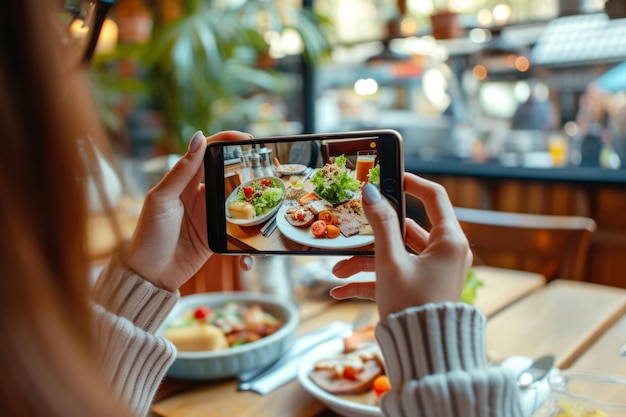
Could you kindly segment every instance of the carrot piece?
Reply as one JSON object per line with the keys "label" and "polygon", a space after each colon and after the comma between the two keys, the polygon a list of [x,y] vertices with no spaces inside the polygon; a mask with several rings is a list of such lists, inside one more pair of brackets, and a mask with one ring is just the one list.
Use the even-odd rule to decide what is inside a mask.
{"label": "carrot piece", "polygon": [[309,193],[300,198],[299,201],[300,205],[305,205],[308,200],[320,200],[320,198],[317,194],[313,192],[309,192]]}
{"label": "carrot piece", "polygon": [[372,387],[376,396],[377,397],[379,397],[383,394],[390,390],[391,388],[388,378],[386,375],[380,375],[374,379]]}

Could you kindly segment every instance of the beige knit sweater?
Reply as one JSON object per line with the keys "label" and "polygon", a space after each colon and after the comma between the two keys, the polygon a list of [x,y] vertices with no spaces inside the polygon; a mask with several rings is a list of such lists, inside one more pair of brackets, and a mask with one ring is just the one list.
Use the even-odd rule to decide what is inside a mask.
{"label": "beige knit sweater", "polygon": [[376,336],[384,356],[386,369],[393,389],[382,397],[381,406],[385,416],[440,417],[520,417],[525,414],[521,406],[518,388],[512,375],[499,367],[488,367],[484,340],[486,319],[475,307],[460,303],[425,304],[390,316],[376,327]]}
{"label": "beige knit sweater", "polygon": [[145,416],[149,411],[153,397],[167,370],[175,358],[176,351],[173,345],[165,339],[154,334],[175,305],[178,295],[155,286],[138,276],[123,265],[115,256],[100,274],[93,291],[93,309],[95,313],[95,334],[97,346],[101,347],[100,367],[106,379],[130,409],[132,415]]}

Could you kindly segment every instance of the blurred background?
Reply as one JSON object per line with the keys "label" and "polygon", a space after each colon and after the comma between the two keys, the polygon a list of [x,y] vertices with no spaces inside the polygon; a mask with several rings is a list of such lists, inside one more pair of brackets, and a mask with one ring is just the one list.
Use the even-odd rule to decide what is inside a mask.
{"label": "blurred background", "polygon": [[[626,250],[626,170],[626,32],[625,5],[619,0],[456,0],[119,0],[104,27],[90,74],[112,148],[119,158],[151,162],[145,187],[151,186],[150,172],[163,173],[186,148],[189,138],[199,129],[208,135],[224,129],[238,129],[260,136],[386,128],[397,129],[404,137],[406,169],[445,184],[455,206],[533,213],[582,215],[594,218],[599,224],[591,249],[588,277],[598,282],[626,287],[621,273],[626,264],[620,255]],[[418,202],[410,202],[409,215],[427,222]],[[75,36],[81,37],[80,23],[76,22]]]}
{"label": "blurred background", "polygon": [[[427,161],[458,159],[478,162],[497,161],[504,165],[537,166],[589,165],[613,169],[621,168],[626,134],[619,121],[626,81],[626,67],[617,65],[626,58],[626,25],[622,19],[612,19],[604,12],[605,0],[492,1],[488,0],[356,0],[336,2],[329,0],[119,0],[100,38],[98,57],[91,72],[106,125],[117,147],[133,156],[157,155],[180,151],[197,128],[209,133],[232,128],[250,131],[258,136],[389,127],[400,130],[406,141],[407,154]],[[588,136],[598,137],[599,143],[584,147],[582,143]]]}

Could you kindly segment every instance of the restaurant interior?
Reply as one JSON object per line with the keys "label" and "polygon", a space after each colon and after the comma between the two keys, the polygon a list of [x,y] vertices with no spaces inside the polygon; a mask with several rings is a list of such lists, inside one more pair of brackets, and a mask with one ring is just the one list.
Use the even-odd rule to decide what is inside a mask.
{"label": "restaurant interior", "polygon": [[[113,162],[105,170],[105,189],[92,196],[91,251],[96,266],[112,255],[116,241],[130,237],[145,194],[186,150],[189,139],[199,128],[206,135],[234,128],[261,138],[302,134],[392,129],[402,134],[404,169],[444,185],[475,256],[473,267],[481,281],[476,302],[489,318],[487,346],[498,354],[534,357],[557,350],[557,367],[626,374],[626,353],[616,354],[626,335],[626,134],[626,2],[613,0],[220,0],[119,0],[103,26],[90,74]],[[233,256],[215,256],[180,290],[183,295],[206,292],[252,290],[293,298],[301,308],[301,333],[328,321],[331,311],[350,321],[371,304],[328,304],[329,284],[338,285],[331,271],[336,256],[259,256],[252,271],[241,272]],[[339,405],[312,397],[293,382],[267,396],[233,392],[235,382],[206,383],[172,378],[163,387],[153,409],[154,416],[180,416],[214,412],[229,415],[361,416],[375,414],[348,412]],[[280,165],[323,166],[319,143],[310,147],[264,147],[252,150],[260,175],[278,175]],[[231,192],[251,178],[249,148],[225,149],[225,188]],[[407,198],[406,214],[428,229],[429,221],[421,202]],[[580,322],[580,327],[565,329],[559,322]],[[577,286],[594,283],[592,292]],[[542,316],[530,321],[523,319],[538,312]],[[109,222],[112,209],[118,222]]]}
{"label": "restaurant interior", "polygon": [[[247,1],[120,0],[105,22],[90,72],[109,142],[119,164],[114,167],[124,181],[124,194],[138,199],[184,151],[187,140],[198,128],[208,134],[227,129],[246,130],[257,137],[374,129],[395,129],[403,136],[405,169],[443,184],[456,207],[528,214],[590,217],[597,224],[587,247],[584,277],[588,281],[626,288],[625,270],[626,222],[621,214],[625,206],[626,128],[623,124],[626,92],[626,44],[622,41],[626,20],[605,13],[603,0],[557,1],[453,1],[443,2],[353,0],[349,2],[315,1]],[[419,222],[428,222],[418,202],[408,201],[407,212]],[[284,153],[271,155],[285,162],[297,162],[298,157]],[[523,267],[502,255],[498,265]],[[447,17],[448,24],[436,23]]]}

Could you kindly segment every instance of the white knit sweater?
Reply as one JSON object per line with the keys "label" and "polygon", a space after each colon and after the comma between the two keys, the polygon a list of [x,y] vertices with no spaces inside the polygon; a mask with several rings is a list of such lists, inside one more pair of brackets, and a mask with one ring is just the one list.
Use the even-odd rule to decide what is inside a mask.
{"label": "white knit sweater", "polygon": [[500,368],[487,366],[484,338],[486,320],[477,308],[461,303],[440,303],[411,308],[390,316],[376,327],[376,336],[382,350],[392,390],[383,396],[381,406],[385,416],[438,417],[520,417],[524,415],[519,399],[517,386],[511,374]]}
{"label": "white knit sweater", "polygon": [[149,411],[154,396],[167,370],[175,359],[176,351],[173,345],[165,339],[154,334],[175,305],[178,295],[155,286],[138,276],[123,265],[115,256],[102,272],[94,288],[92,297],[95,320],[95,334],[97,346],[101,347],[100,366],[106,380],[129,408],[133,416],[145,416]]}

